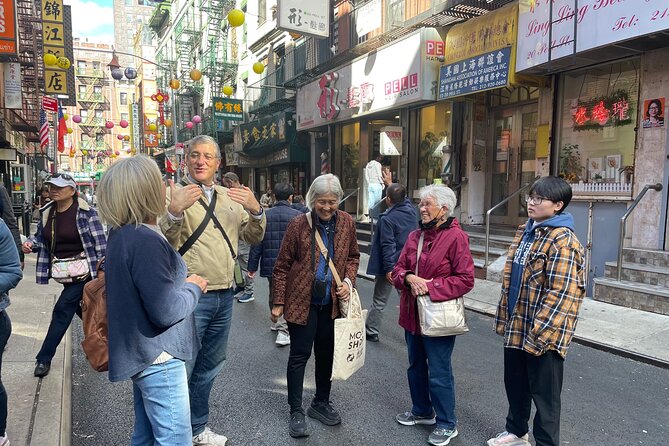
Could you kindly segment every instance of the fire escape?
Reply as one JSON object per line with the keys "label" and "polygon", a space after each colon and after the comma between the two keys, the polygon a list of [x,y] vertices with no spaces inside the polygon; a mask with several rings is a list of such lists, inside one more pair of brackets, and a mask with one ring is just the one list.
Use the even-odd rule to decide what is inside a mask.
{"label": "fire escape", "polygon": [[201,95],[202,91],[201,82],[196,82],[191,79],[190,74],[191,70],[196,68],[196,55],[200,46],[201,32],[196,25],[195,20],[194,5],[188,4],[184,13],[174,28],[174,38],[177,56],[177,69],[180,74],[179,78],[181,85],[178,94],[183,95]]}
{"label": "fire escape", "polygon": [[[107,83],[104,71],[99,67],[77,67],[75,70],[78,88],[77,93],[77,102],[81,110],[87,110],[87,116],[79,125],[83,134],[87,135],[90,140],[81,142],[80,150],[94,151],[107,150],[103,137],[98,137],[98,135],[104,135],[111,131],[105,127],[105,119],[102,113],[110,110],[110,104],[108,100],[104,95],[103,90]],[[85,90],[82,91],[81,86],[85,86]]]}
{"label": "fire escape", "polygon": [[24,133],[28,142],[39,142],[38,134],[40,102],[40,90],[44,90],[44,69],[39,50],[42,46],[42,39],[39,2],[28,0],[16,0],[16,5],[18,21],[18,60],[20,64],[22,82],[21,82],[23,106],[21,111],[12,111],[14,115],[12,125],[13,129]]}

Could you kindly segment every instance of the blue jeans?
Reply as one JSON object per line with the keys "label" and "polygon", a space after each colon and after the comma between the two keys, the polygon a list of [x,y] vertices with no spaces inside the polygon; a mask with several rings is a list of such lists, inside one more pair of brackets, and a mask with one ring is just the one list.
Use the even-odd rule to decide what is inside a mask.
{"label": "blue jeans", "polygon": [[45,338],[41,348],[36,357],[37,362],[43,362],[50,363],[57,349],[75,314],[81,315],[81,310],[80,303],[82,298],[84,286],[86,282],[78,282],[65,285],[53,309],[51,321]]}
{"label": "blue jeans", "polygon": [[191,445],[192,439],[188,394],[188,386],[185,362],[175,358],[164,363],[151,365],[141,372],[132,377],[135,418],[135,423],[131,441],[131,446],[144,446],[165,445],[176,446]]}
{"label": "blue jeans", "polygon": [[0,436],[6,435],[5,434],[8,410],[7,412],[7,395],[3,384],[1,380],[2,372],[2,358],[5,347],[10,336],[12,328],[10,319],[5,310],[1,310],[0,313]]}
{"label": "blue jeans", "polygon": [[368,184],[368,206],[370,217],[374,218],[378,218],[380,213],[379,210],[380,205],[373,209],[371,208],[380,201],[382,197],[383,187],[381,184],[378,183],[374,184]]}
{"label": "blue jeans", "polygon": [[209,398],[213,383],[222,368],[226,358],[228,339],[232,318],[234,295],[234,289],[213,290],[202,295],[194,311],[196,330],[201,347],[195,360],[187,363],[189,383],[191,414],[191,422],[193,435],[199,435],[204,429],[209,419]]}
{"label": "blue jeans", "polygon": [[413,406],[412,413],[418,416],[431,416],[434,410],[436,414],[437,426],[448,429],[454,429],[457,421],[455,413],[455,392],[451,361],[451,356],[455,341],[455,336],[435,337],[430,337],[414,335],[405,330],[405,337],[408,349],[409,367],[407,371],[408,379]]}

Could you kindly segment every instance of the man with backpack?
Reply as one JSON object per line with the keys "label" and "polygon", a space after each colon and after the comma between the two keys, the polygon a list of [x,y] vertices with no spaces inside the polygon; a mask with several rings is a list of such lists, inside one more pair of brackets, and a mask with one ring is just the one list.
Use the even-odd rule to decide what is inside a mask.
{"label": "man with backpack", "polygon": [[228,438],[212,431],[207,425],[209,417],[209,397],[214,380],[221,370],[226,356],[228,337],[231,325],[234,294],[234,265],[238,250],[237,241],[241,239],[251,244],[259,243],[264,235],[266,218],[262,208],[249,188],[244,186],[230,189],[214,184],[214,179],[221,162],[221,153],[217,143],[212,137],[201,135],[191,139],[186,158],[188,172],[174,190],[167,193],[167,214],[159,222],[162,231],[172,246],[179,251],[188,266],[188,273],[199,275],[208,281],[208,290],[200,299],[194,313],[197,333],[202,346],[195,360],[187,364],[193,436],[193,445],[204,445],[217,446],[226,444]]}

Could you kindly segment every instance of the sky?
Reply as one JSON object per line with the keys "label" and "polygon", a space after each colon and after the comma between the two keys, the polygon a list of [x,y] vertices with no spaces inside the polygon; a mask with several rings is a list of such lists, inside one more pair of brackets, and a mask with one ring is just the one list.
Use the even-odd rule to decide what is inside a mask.
{"label": "sky", "polygon": [[113,43],[114,39],[113,18],[113,0],[65,0],[64,3],[72,6],[72,12],[73,16],[72,21],[73,37],[88,37],[92,40]]}

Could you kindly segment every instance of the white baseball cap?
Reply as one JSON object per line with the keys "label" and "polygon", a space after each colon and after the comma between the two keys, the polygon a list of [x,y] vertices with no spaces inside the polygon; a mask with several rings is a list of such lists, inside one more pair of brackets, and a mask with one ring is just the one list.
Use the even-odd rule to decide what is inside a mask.
{"label": "white baseball cap", "polygon": [[71,187],[76,189],[76,183],[72,177],[68,174],[63,174],[60,173],[52,175],[45,183],[53,185],[57,187]]}

